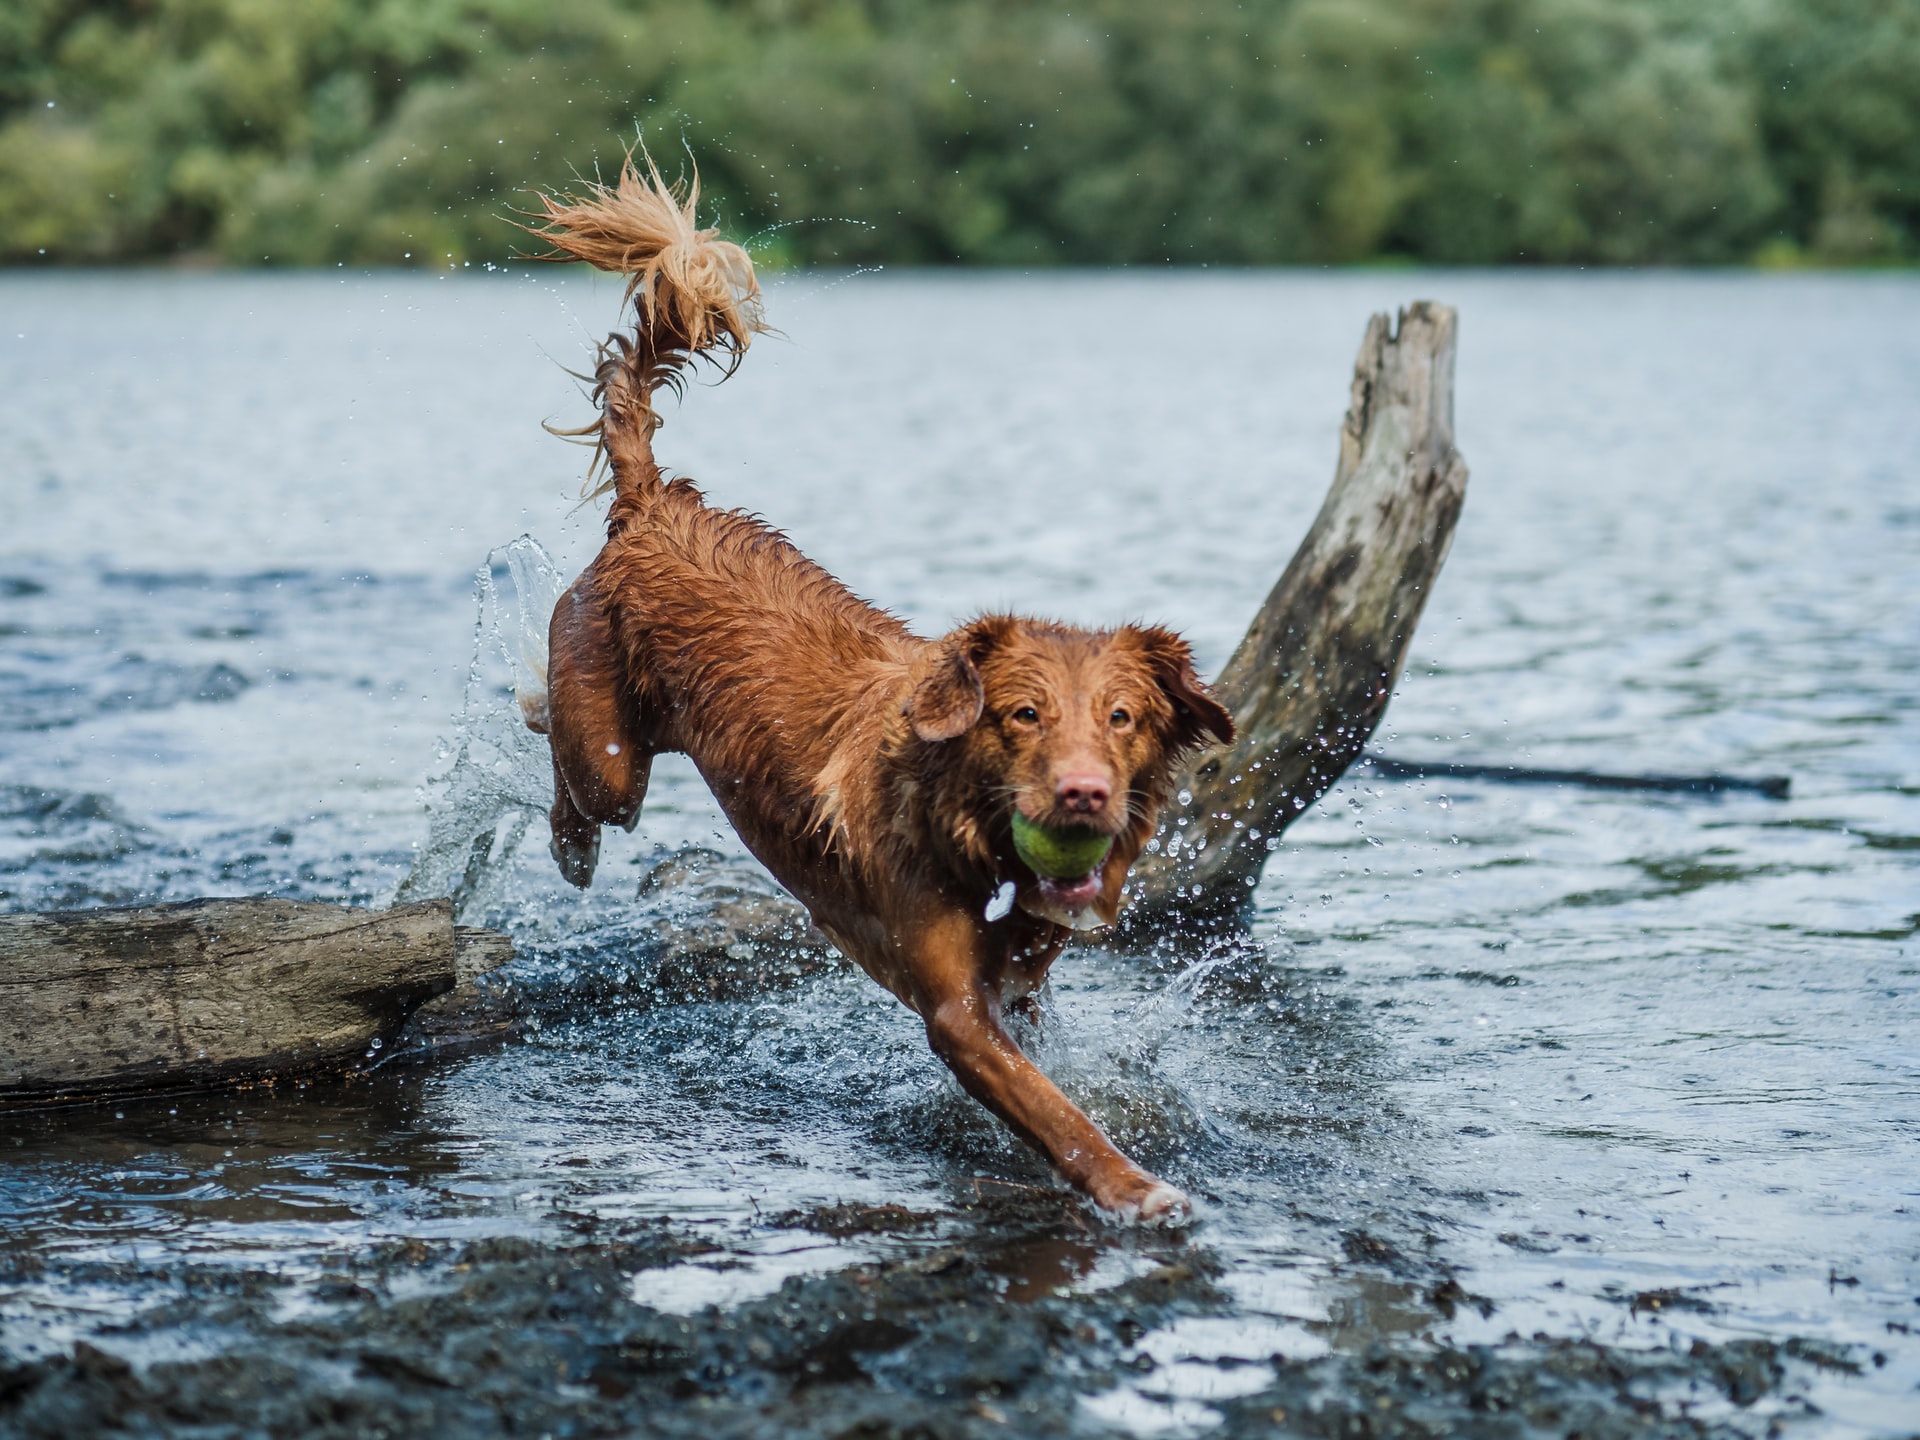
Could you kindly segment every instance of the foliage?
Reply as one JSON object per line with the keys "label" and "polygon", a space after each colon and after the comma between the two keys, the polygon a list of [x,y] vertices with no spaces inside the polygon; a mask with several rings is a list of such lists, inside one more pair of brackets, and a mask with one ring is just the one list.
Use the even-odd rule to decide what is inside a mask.
{"label": "foliage", "polygon": [[503,259],[529,244],[502,220],[531,186],[563,186],[643,136],[671,171],[690,151],[725,222],[770,262],[1339,263],[1394,256],[1435,262],[1675,263],[1912,260],[1920,248],[1920,14],[1913,0],[1242,0],[1078,0],[1069,8],[974,0],[11,0],[0,11],[0,259],[73,262],[207,254],[240,264],[441,264]]}

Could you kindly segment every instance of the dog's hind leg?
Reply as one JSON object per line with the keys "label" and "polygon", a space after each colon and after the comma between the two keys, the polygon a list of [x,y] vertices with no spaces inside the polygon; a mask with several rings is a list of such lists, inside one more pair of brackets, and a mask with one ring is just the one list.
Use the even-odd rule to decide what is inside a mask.
{"label": "dog's hind leg", "polygon": [[611,618],[596,589],[591,567],[559,598],[551,620],[548,669],[549,734],[555,776],[551,852],[566,880],[582,889],[590,884],[598,859],[601,825],[617,825],[630,830],[637,820],[649,778],[652,753],[644,744],[638,714],[638,699],[629,685]]}

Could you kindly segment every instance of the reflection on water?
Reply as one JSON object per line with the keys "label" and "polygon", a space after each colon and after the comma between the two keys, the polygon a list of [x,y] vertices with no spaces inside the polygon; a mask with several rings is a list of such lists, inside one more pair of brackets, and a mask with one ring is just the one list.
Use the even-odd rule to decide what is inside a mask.
{"label": "reflection on water", "polygon": [[[989,603],[1094,621],[1141,615],[1179,625],[1217,667],[1310,519],[1330,471],[1351,354],[1367,312],[1428,293],[1462,308],[1459,417],[1473,496],[1382,740],[1407,759],[1791,774],[1794,797],[1633,795],[1350,777],[1290,831],[1260,890],[1254,940],[1227,950],[1066,956],[1035,1046],[1047,1066],[1134,1151],[1203,1198],[1193,1251],[1218,1268],[1219,1307],[1141,1336],[1151,1368],[1091,1402],[1094,1421],[1141,1429],[1204,1425],[1266,1373],[1250,1362],[1438,1338],[1579,1337],[1639,1346],[1797,1334],[1854,1357],[1809,1392],[1836,1427],[1895,1428],[1920,1381],[1920,1023],[1920,566],[1919,284],[1907,277],[1429,276],[875,277],[833,288],[788,281],[768,302],[787,337],[671,415],[661,452],[724,501],[764,511],[852,584],[930,630]],[[421,785],[456,768],[455,716],[510,716],[511,656],[485,650],[470,690],[476,564],[529,530],[572,572],[592,550],[595,516],[569,509],[582,461],[537,429],[583,411],[561,372],[614,312],[615,289],[583,280],[121,276],[0,278],[9,318],[0,357],[0,906],[23,909],[256,892],[367,902],[392,896],[430,841]],[[735,1001],[677,1004],[652,984],[645,876],[665,849],[740,850],[687,765],[663,759],[638,832],[608,835],[601,880],[583,897],[559,884],[537,838],[511,846],[514,808],[541,804],[537,757],[497,729],[466,753],[501,815],[486,865],[452,867],[474,914],[514,931],[539,1020],[526,1044],[425,1070],[0,1119],[0,1349],[31,1356],[89,1334],[143,1357],[220,1343],[216,1307],[180,1279],[185,1264],[289,1286],[288,1314],[343,1293],[342,1259],[385,1245],[681,1220],[715,1247],[635,1277],[635,1299],[683,1313],[860,1261],[973,1247],[1050,1181],[945,1075],[906,1013],[857,974],[819,972]],[[1166,1244],[1075,1214],[991,1254],[1008,1301],[1101,1291],[1176,1262]],[[1194,313],[1240,317],[1184,366],[1142,360],[1190,344]],[[139,1311],[182,1319],[115,1341],[108,1331]],[[831,1225],[891,1205],[921,1220]]]}

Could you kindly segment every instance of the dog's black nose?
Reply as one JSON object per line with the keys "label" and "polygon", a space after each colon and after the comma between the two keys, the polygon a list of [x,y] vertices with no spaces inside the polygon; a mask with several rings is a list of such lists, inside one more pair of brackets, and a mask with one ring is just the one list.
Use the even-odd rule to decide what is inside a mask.
{"label": "dog's black nose", "polygon": [[1110,797],[1110,787],[1107,781],[1097,776],[1085,775],[1070,775],[1059,778],[1056,785],[1056,798],[1062,808],[1070,813],[1097,814],[1104,809]]}

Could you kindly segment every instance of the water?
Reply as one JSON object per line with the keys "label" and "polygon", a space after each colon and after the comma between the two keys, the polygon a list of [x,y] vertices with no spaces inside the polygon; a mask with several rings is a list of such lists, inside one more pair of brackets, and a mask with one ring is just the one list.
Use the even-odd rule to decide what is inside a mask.
{"label": "water", "polygon": [[[1756,1336],[1815,1340],[1855,1365],[1804,1379],[1820,1433],[1884,1434],[1920,1420],[1920,436],[1920,282],[1910,277],[1373,273],[790,279],[769,295],[774,324],[736,379],[671,410],[660,453],[720,501],[762,511],[850,584],[929,632],[996,605],[1090,622],[1142,617],[1178,626],[1217,670],[1319,504],[1365,315],[1425,295],[1460,307],[1459,441],[1474,471],[1466,514],[1381,740],[1399,758],[1791,774],[1790,802],[1349,778],[1290,830],[1259,891],[1253,944],[1142,957],[1073,951],[1058,966],[1042,1059],[1137,1155],[1203,1198],[1193,1244],[1220,1262],[1230,1304],[1144,1335],[1154,1371],[1086,1401],[1089,1425],[1202,1431],[1264,1372],[1235,1360],[1538,1333],[1648,1348]],[[689,843],[741,853],[689,766],[664,758],[636,834],[610,833],[595,890],[578,897],[554,876],[537,828],[507,858],[517,804],[539,803],[538,755],[507,724],[510,659],[476,629],[475,567],[527,530],[572,574],[594,550],[597,515],[573,508],[585,457],[539,430],[587,413],[567,376],[614,314],[613,284],[539,276],[7,276],[0,295],[0,907],[22,910],[258,892],[376,904],[394,895],[429,843],[428,801],[501,816],[496,861],[466,893],[468,915],[514,931],[537,1020],[526,1044],[372,1079],[0,1118],[0,1352],[29,1359],[89,1336],[143,1364],[226,1345],[216,1306],[180,1306],[169,1265],[267,1267],[299,1287],[385,1240],[564,1235],[579,1221],[671,1216],[714,1237],[718,1253],[635,1277],[636,1300],[686,1312],[873,1257],[966,1240],[968,1201],[1048,1180],[942,1073],[908,1014],[859,975],[838,972],[734,1003],[665,1003],[649,991],[638,879],[660,854]],[[1021,1252],[1008,1295],[1101,1290],[1159,1262],[1155,1241],[1094,1229]],[[940,1218],[926,1235],[825,1237],[771,1221],[834,1202],[898,1203]],[[1472,1303],[1446,1319],[1366,1260],[1372,1243],[1455,1267]],[[506,567],[483,575],[515,629]]]}

